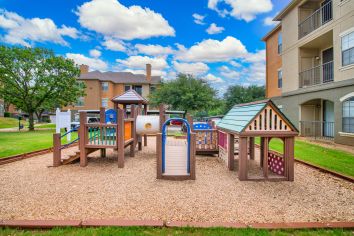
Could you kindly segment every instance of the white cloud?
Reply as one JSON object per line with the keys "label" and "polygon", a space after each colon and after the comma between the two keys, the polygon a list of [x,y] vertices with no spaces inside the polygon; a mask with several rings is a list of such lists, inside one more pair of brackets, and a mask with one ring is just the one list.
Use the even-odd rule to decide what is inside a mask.
{"label": "white cloud", "polygon": [[116,0],[93,0],[78,7],[77,14],[79,17],[79,23],[84,27],[102,34],[107,37],[112,37],[118,39],[130,40],[135,39],[144,39],[159,36],[175,36],[175,31],[163,17],[162,15],[153,11],[148,8],[143,8],[139,6],[135,5],[128,7],[121,4]]}
{"label": "white cloud", "polygon": [[64,40],[64,36],[76,39],[79,33],[76,28],[64,26],[58,27],[50,18],[34,18],[28,19],[24,18],[16,13],[0,9],[0,28],[3,28],[6,33],[0,40],[10,44],[17,44],[29,47],[36,42],[49,42],[66,46],[70,45]]}
{"label": "white cloud", "polygon": [[212,83],[220,83],[224,81],[221,79],[221,78],[209,73],[210,74],[208,74],[202,78]]}
{"label": "white cloud", "polygon": [[89,51],[90,56],[95,58],[99,58],[101,55],[101,51],[100,51],[96,49],[93,49]]}
{"label": "white cloud", "polygon": [[241,58],[247,54],[247,50],[241,41],[231,36],[227,36],[224,40],[220,41],[211,39],[204,40],[200,42],[188,49],[181,45],[176,46],[180,49],[176,54],[176,58],[182,61],[187,61],[212,62],[216,62],[225,61],[237,58]]}
{"label": "white cloud", "polygon": [[234,61],[230,61],[230,65],[234,66],[232,67],[238,67],[236,68],[243,66],[239,63]]}
{"label": "white cloud", "polygon": [[115,60],[122,65],[129,68],[130,69],[144,69],[146,68],[146,64],[151,64],[153,69],[158,70],[164,69],[169,66],[168,65],[165,59],[160,57],[137,56],[131,56],[124,60],[120,59]]}
{"label": "white cloud", "polygon": [[193,63],[180,63],[176,61],[173,62],[174,67],[179,73],[190,74],[196,75],[196,76],[204,74],[207,72],[208,72],[209,68],[206,64],[201,62]]}
{"label": "white cloud", "polygon": [[224,32],[224,27],[220,27],[218,26],[214,23],[212,23],[206,31],[208,34],[217,34],[222,32],[223,30]]}
{"label": "white cloud", "polygon": [[108,66],[107,63],[102,60],[97,58],[93,58],[87,57],[82,54],[66,53],[66,57],[71,59],[75,61],[75,63],[79,65],[83,64],[88,65],[90,70],[96,70],[103,71],[107,70]]}
{"label": "white cloud", "polygon": [[109,38],[106,38],[104,42],[101,44],[107,49],[113,51],[122,51],[122,52],[126,51],[126,47],[124,43],[120,40],[113,39]]}
{"label": "white cloud", "polygon": [[280,22],[276,21],[273,21],[274,17],[266,17],[265,19],[264,17],[263,24],[266,26],[274,26],[278,24]]}
{"label": "white cloud", "polygon": [[154,45],[150,44],[148,45],[140,44],[136,44],[135,46],[139,52],[140,53],[147,55],[155,56],[159,56],[166,55],[174,53],[174,51],[170,46],[164,47],[160,45]]}
{"label": "white cloud", "polygon": [[248,54],[244,59],[244,61],[254,63],[261,62],[265,62],[266,58],[266,50],[264,49],[262,50],[260,50],[254,53],[248,53]]}
{"label": "white cloud", "polygon": [[[271,0],[216,0],[208,0],[208,8],[217,11],[219,15],[223,17],[229,15],[237,19],[244,20],[247,22],[254,20],[258,14],[265,13],[271,11],[273,7]],[[222,9],[218,7],[219,3],[227,4],[227,8]]]}
{"label": "white cloud", "polygon": [[264,62],[258,62],[253,64],[243,72],[246,74],[247,81],[251,83],[260,85],[265,83],[266,73],[266,67]]}
{"label": "white cloud", "polygon": [[204,25],[206,23],[204,22],[205,16],[195,13],[191,16],[193,16],[194,20],[195,23],[200,25]]}
{"label": "white cloud", "polygon": [[227,78],[234,79],[238,79],[240,75],[241,74],[237,71],[233,70],[228,67],[224,65],[225,66],[222,66],[218,68],[220,72],[221,75]]}

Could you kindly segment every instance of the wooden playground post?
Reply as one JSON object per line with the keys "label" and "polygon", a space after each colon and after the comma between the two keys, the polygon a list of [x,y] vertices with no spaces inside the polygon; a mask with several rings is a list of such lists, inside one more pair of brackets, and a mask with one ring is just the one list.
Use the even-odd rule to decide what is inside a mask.
{"label": "wooden playground post", "polygon": [[[139,134],[137,138],[138,140],[138,150],[141,151],[142,149],[142,136],[140,135]],[[138,115],[141,115],[142,113],[142,105],[143,104],[139,103],[138,108]]]}
{"label": "wooden playground post", "polygon": [[194,132],[193,125],[193,116],[192,116],[189,114],[187,114],[187,120],[190,126],[191,133],[192,132]]}
{"label": "wooden playground post", "polygon": [[79,133],[80,137],[79,141],[80,151],[80,166],[83,167],[87,166],[87,152],[85,147],[86,141],[86,128],[87,116],[86,112],[80,112],[80,122]]}
{"label": "wooden playground post", "polygon": [[[106,123],[105,110],[105,108],[104,107],[100,107],[100,123],[102,124]],[[102,148],[100,149],[101,157],[106,157],[106,150],[105,148]],[[102,127],[100,127],[100,135],[101,133],[100,137],[102,138],[103,133],[102,132]]]}
{"label": "wooden playground post", "polygon": [[59,133],[54,133],[53,136],[53,167],[57,167],[61,165],[61,148],[60,150],[61,144],[61,134]]}
{"label": "wooden playground post", "polygon": [[284,139],[285,150],[284,155],[285,161],[285,165],[288,167],[285,169],[289,170],[287,172],[287,180],[290,181],[294,181],[294,137],[289,137]]}
{"label": "wooden playground post", "polygon": [[162,127],[165,122],[165,109],[164,104],[160,104],[159,106],[159,110],[160,126],[160,132],[162,132]]}
{"label": "wooden playground post", "polygon": [[247,142],[247,137],[241,137],[240,135],[239,140],[239,178],[242,182],[242,180],[247,180],[247,174],[248,170],[247,165],[248,147]]}
{"label": "wooden playground post", "polygon": [[117,123],[116,140],[117,146],[118,162],[118,166],[119,168],[123,168],[124,166],[124,116],[123,112],[124,113],[122,109],[118,109],[117,116]]}
{"label": "wooden playground post", "polygon": [[136,135],[136,112],[135,105],[132,104],[131,107],[131,119],[132,117],[133,121],[131,121],[131,138],[133,138],[133,142],[130,145],[130,157],[134,157],[135,155]]}
{"label": "wooden playground post", "polygon": [[[144,146],[147,146],[147,136],[148,135],[144,134]],[[144,107],[144,115],[147,115],[147,104],[145,104]]]}
{"label": "wooden playground post", "polygon": [[249,140],[249,151],[250,159],[253,160],[254,160],[255,156],[255,139],[254,137],[250,137]]}
{"label": "wooden playground post", "polygon": [[156,167],[157,173],[157,179],[162,179],[162,133],[157,133],[156,136],[156,147],[157,163]]}
{"label": "wooden playground post", "polygon": [[190,145],[190,179],[195,180],[196,178],[196,170],[195,172],[196,166],[196,156],[195,158],[196,150],[196,135],[195,133],[191,133],[190,135],[191,140],[189,141],[191,142]]}
{"label": "wooden playground post", "polygon": [[227,165],[228,163],[228,168],[230,171],[234,170],[234,135],[232,134],[227,134],[227,138],[228,152],[227,151],[228,155],[228,160]]}
{"label": "wooden playground post", "polygon": [[268,178],[268,161],[269,145],[269,139],[268,137],[264,137],[263,142],[264,142],[263,147],[263,174],[266,179]]}

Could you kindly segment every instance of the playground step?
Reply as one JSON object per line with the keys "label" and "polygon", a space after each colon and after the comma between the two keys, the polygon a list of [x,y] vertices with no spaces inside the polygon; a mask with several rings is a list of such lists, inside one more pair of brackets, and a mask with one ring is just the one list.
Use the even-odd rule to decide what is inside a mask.
{"label": "playground step", "polygon": [[[80,159],[80,150],[78,150],[66,156],[62,157],[62,160],[61,161],[63,165],[70,164],[74,162],[79,159]],[[99,149],[89,149],[88,153],[86,154],[89,154]]]}

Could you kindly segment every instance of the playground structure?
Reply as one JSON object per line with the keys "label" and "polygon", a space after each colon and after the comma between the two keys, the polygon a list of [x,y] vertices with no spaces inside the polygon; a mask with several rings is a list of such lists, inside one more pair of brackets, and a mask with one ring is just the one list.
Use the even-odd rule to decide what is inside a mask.
{"label": "playground structure", "polygon": [[[80,112],[79,138],[65,145],[61,145],[61,139],[73,131],[70,131],[63,135],[59,133],[54,134],[53,166],[71,163],[79,159],[81,167],[88,166],[88,154],[100,150],[102,158],[106,156],[106,149],[111,148],[117,151],[118,167],[123,169],[125,160],[124,149],[130,146],[130,157],[134,157],[136,146],[138,146],[138,151],[142,150],[142,137],[144,137],[144,146],[147,146],[147,135],[156,135],[157,179],[163,179],[178,180],[195,179],[196,154],[207,154],[211,155],[218,154],[219,158],[225,162],[229,170],[234,170],[238,165],[238,176],[240,180],[266,180],[277,181],[281,180],[294,181],[294,137],[299,134],[295,127],[269,99],[253,103],[236,105],[219,121],[206,123],[193,122],[193,116],[187,115],[187,119],[177,118],[166,119],[166,111],[164,105],[159,106],[159,115],[147,115],[147,100],[131,89],[125,93],[112,99],[114,103],[114,109],[107,110],[100,108],[100,123],[88,123],[86,111]],[[249,171],[255,162],[255,137],[260,137],[260,147],[259,166],[256,171],[262,171],[262,175],[250,176]],[[166,135],[170,123],[181,123],[186,135],[179,138]],[[272,138],[280,138],[284,144],[284,154],[269,151],[269,143]],[[61,156],[61,150],[77,141],[78,141],[80,150],[66,158]]]}
{"label": "playground structure", "polygon": [[[238,157],[238,175],[240,180],[266,180],[277,181],[281,180],[294,181],[294,138],[299,134],[296,128],[274,104],[271,100],[264,100],[252,103],[236,105],[229,111],[217,125],[219,132],[219,147],[220,149],[219,156],[226,164],[229,170],[234,170],[235,162],[235,153]],[[255,137],[260,137],[260,153],[259,164],[262,174],[257,176],[249,176],[249,170],[251,162],[255,160]],[[283,146],[284,154],[269,151],[269,141],[274,138],[280,138],[283,142]]]}

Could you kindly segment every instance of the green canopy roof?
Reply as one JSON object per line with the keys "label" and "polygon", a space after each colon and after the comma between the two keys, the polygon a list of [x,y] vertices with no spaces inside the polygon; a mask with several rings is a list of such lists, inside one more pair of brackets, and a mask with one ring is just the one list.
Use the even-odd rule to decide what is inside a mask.
{"label": "green canopy roof", "polygon": [[253,104],[246,104],[236,105],[224,116],[222,120],[218,122],[217,127],[229,130],[238,133],[244,130],[254,117],[256,117],[259,112],[261,112],[264,107],[268,104],[269,100],[268,100]]}

